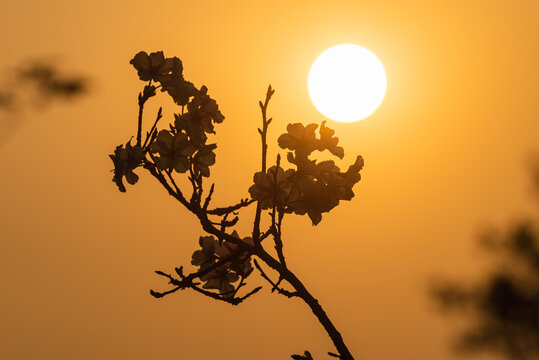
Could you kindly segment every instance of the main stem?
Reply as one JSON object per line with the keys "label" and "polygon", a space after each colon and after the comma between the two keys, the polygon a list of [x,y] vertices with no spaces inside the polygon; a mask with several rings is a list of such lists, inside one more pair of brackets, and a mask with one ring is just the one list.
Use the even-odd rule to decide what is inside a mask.
{"label": "main stem", "polygon": [[340,333],[333,324],[324,310],[316,298],[315,299],[296,276],[292,272],[290,276],[286,278],[292,285],[295,288],[299,295],[311,309],[313,313],[318,319],[332,340],[342,360],[354,360],[353,357],[345,344],[341,334]]}
{"label": "main stem", "polygon": [[278,272],[296,291],[298,296],[306,303],[322,325],[330,337],[338,352],[342,360],[355,360],[345,344],[341,334],[336,328],[316,298],[314,298],[295,274],[283,266],[264,250],[258,250],[254,253],[269,266]]}

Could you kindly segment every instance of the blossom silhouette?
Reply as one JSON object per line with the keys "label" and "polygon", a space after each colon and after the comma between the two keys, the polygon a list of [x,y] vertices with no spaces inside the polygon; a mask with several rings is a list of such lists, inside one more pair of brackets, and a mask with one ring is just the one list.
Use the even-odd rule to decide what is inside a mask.
{"label": "blossom silhouette", "polygon": [[210,171],[209,167],[215,164],[216,159],[216,155],[213,151],[218,146],[215,144],[208,144],[199,149],[193,158],[193,164],[195,173],[199,173],[205,177],[210,177]]}
{"label": "blossom silhouette", "polygon": [[165,58],[163,51],[154,52],[149,55],[144,51],[142,51],[133,56],[135,57],[129,62],[134,66],[138,73],[139,78],[143,81],[148,81],[152,80],[156,82],[160,82],[167,79],[171,74],[182,77],[183,66],[181,61],[178,57],[169,58]]}
{"label": "blossom silhouette", "polygon": [[295,151],[297,157],[306,157],[312,153],[315,150],[319,148],[319,139],[316,138],[315,130],[318,128],[318,124],[310,124],[306,126],[300,123],[296,123],[287,125],[287,133],[281,135],[278,139],[278,144],[281,148]]}
{"label": "blossom silhouette", "polygon": [[226,268],[217,268],[208,273],[200,278],[201,280],[206,281],[202,288],[211,289],[217,289],[223,295],[227,295],[231,296],[235,288],[232,283],[239,281],[239,274],[232,272]]}
{"label": "blossom silhouette", "polygon": [[218,123],[222,123],[224,117],[218,108],[216,101],[210,97],[207,93],[207,86],[202,86],[199,92],[195,96],[192,102],[188,104],[188,111],[193,114],[197,117],[202,129],[208,133],[214,133],[213,126],[211,121]]}
{"label": "blossom silhouette", "polygon": [[169,170],[173,169],[179,173],[185,173],[189,168],[189,157],[195,152],[195,148],[189,143],[187,136],[183,133],[179,133],[172,134],[166,130],[161,130],[157,136],[156,140],[151,145],[150,150],[154,153],[159,153],[161,157],[157,158],[156,165],[163,170]]}
{"label": "blossom silhouette", "polygon": [[328,190],[326,185],[320,181],[316,181],[306,178],[302,178],[294,191],[292,192],[289,204],[295,214],[302,215],[307,214],[311,220],[313,225],[317,225],[322,219],[322,213],[327,212],[339,204],[339,199],[333,196]]}
{"label": "blossom silhouette", "polygon": [[187,105],[191,97],[196,95],[198,91],[192,83],[184,80],[183,77],[173,76],[167,76],[169,77],[164,77],[161,81],[162,86],[161,91],[166,92],[171,96],[175,103],[181,106]]}
{"label": "blossom silhouette", "polygon": [[333,136],[335,134],[335,130],[329,128],[325,126],[326,121],[323,121],[319,129],[320,139],[319,145],[317,149],[318,151],[328,150],[334,155],[342,159],[344,156],[344,148],[337,146],[338,142],[338,138]]}
{"label": "blossom silhouette", "polygon": [[275,207],[282,207],[286,205],[286,201],[292,184],[290,180],[294,173],[293,169],[285,171],[281,167],[273,166],[264,173],[262,172],[256,172],[253,178],[254,184],[249,188],[249,192],[252,198],[258,201],[262,209],[269,209]]}
{"label": "blossom silhouette", "polygon": [[315,226],[322,220],[322,213],[328,212],[338,205],[341,200],[351,200],[354,195],[352,188],[361,178],[359,173],[363,166],[363,159],[359,156],[346,172],[342,173],[333,160],[322,161],[318,163],[309,157],[314,150],[323,151],[327,150],[335,156],[342,159],[344,155],[344,149],[338,145],[338,138],[334,136],[335,131],[325,126],[325,120],[319,127],[319,138],[316,134],[317,124],[304,125],[300,123],[291,124],[287,125],[287,133],[281,135],[278,139],[278,143],[281,148],[291,150],[287,155],[287,161],[296,166],[295,170],[284,170],[280,168],[275,177],[274,166],[264,173],[260,172],[254,175],[254,183],[249,190],[252,198],[258,201],[262,209],[268,209],[275,206],[280,207],[282,212],[292,212],[299,215],[307,214]]}
{"label": "blossom silhouette", "polygon": [[[200,280],[204,282],[203,288],[219,290],[221,294],[229,293],[235,289],[233,283],[238,281],[242,277],[246,277],[251,273],[252,269],[250,254],[246,251],[239,249],[237,244],[232,243],[225,241],[220,242],[212,236],[200,237],[199,242],[201,249],[197,250],[193,253],[191,263],[196,266],[200,266],[200,271],[210,270],[200,277]],[[248,244],[253,245],[253,241],[251,237],[247,237],[242,240]],[[235,230],[232,235],[239,239],[239,236]],[[218,265],[217,261],[221,261]]]}
{"label": "blossom silhouette", "polygon": [[215,249],[218,244],[213,236],[201,236],[199,239],[199,243],[201,247],[201,250],[197,250],[193,253],[191,263],[196,266],[200,266],[201,270],[203,270],[214,264],[216,259],[215,253]]}
{"label": "blossom silhouette", "polygon": [[140,146],[131,146],[130,141],[125,145],[125,149],[122,145],[117,146],[113,154],[109,155],[114,165],[114,173],[113,180],[116,184],[121,192],[126,192],[125,186],[123,183],[123,177],[125,177],[127,182],[133,186],[139,179],[138,175],[133,172],[133,170],[140,166],[144,157],[143,151]]}
{"label": "blossom silhouette", "polygon": [[224,117],[219,110],[216,102],[207,93],[207,88],[202,86],[201,90],[194,94],[193,99],[187,103],[187,112],[182,114],[175,114],[175,125],[176,129],[184,130],[189,137],[192,144],[198,148],[203,147],[207,139],[207,134],[214,134],[215,132],[213,123],[223,123]]}

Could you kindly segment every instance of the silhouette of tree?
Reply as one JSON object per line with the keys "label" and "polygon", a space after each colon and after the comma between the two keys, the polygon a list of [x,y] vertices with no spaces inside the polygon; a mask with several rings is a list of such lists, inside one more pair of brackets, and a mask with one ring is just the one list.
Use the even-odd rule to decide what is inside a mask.
{"label": "silhouette of tree", "polygon": [[[247,285],[246,280],[256,269],[269,284],[272,290],[289,298],[300,298],[307,304],[323,326],[339,353],[327,353],[334,357],[347,360],[353,359],[341,336],[319,303],[287,265],[283,247],[282,223],[289,214],[308,215],[314,226],[321,222],[323,214],[335,208],[341,200],[351,200],[354,195],[352,188],[360,179],[363,160],[361,156],[343,173],[333,160],[319,162],[311,158],[314,151],[328,151],[342,160],[344,152],[332,130],[322,124],[289,124],[286,132],[279,137],[278,146],[288,150],[287,159],[292,167],[288,169],[281,167],[281,159],[278,155],[274,165],[267,166],[267,131],[272,119],[267,117],[267,108],[275,91],[269,85],[264,102],[260,101],[262,126],[259,130],[262,151],[260,171],[254,173],[253,184],[248,190],[250,196],[226,207],[212,207],[211,203],[216,185],[212,183],[208,191],[205,187],[215,161],[217,144],[208,142],[216,125],[223,122],[225,118],[221,113],[215,100],[208,95],[208,90],[204,85],[199,89],[184,79],[182,62],[177,57],[165,58],[162,51],[149,54],[141,50],[130,62],[137,71],[140,79],[147,83],[138,97],[138,127],[134,145],[130,140],[118,146],[110,156],[114,165],[113,181],[121,192],[126,192],[125,181],[133,186],[140,179],[135,170],[147,170],[170,195],[197,218],[206,234],[199,237],[199,247],[192,255],[191,264],[197,267],[196,271],[186,274],[183,266],[176,267],[173,275],[159,270],[155,272],[166,278],[172,288],[162,292],[151,290],[151,295],[157,298],[188,288],[213,299],[237,305],[259,291],[261,286],[242,292]],[[145,102],[156,96],[157,89],[167,93],[179,107],[172,123],[158,131],[158,125],[163,115],[161,107],[153,124],[143,137],[143,114]],[[239,211],[256,203],[256,210],[251,234],[240,236],[234,228],[239,219]],[[184,196],[186,189],[180,189],[175,180],[176,176],[186,176],[190,185],[190,196]],[[310,352],[305,351],[304,355],[292,355],[293,359],[312,359]],[[269,218],[270,224],[266,229],[260,226],[262,215]],[[268,252],[268,246],[274,246],[275,256]]]}
{"label": "silhouette of tree", "polygon": [[[489,272],[482,281],[475,284],[464,284],[453,281],[445,281],[432,288],[434,298],[444,311],[456,311],[468,317],[469,326],[457,340],[456,349],[466,353],[483,352],[493,352],[498,353],[509,359],[522,360],[539,359],[539,232],[533,221],[522,221],[503,233],[493,232],[481,239],[481,244],[484,250],[495,254],[499,264]],[[539,191],[539,171],[534,171],[535,184]]]}

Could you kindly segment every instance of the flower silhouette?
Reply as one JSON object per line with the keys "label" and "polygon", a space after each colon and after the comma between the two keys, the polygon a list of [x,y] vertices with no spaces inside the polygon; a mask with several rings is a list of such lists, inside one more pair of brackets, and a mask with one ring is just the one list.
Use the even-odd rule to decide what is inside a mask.
{"label": "flower silhouette", "polygon": [[140,166],[144,157],[144,152],[140,146],[131,146],[130,141],[125,145],[125,149],[122,145],[117,146],[113,154],[109,155],[114,165],[114,173],[113,180],[116,184],[121,192],[126,192],[125,186],[123,183],[123,178],[125,175],[126,181],[133,186],[139,179],[138,175],[133,172],[133,170]]}
{"label": "flower silhouette", "polygon": [[322,151],[327,149],[334,155],[342,159],[344,156],[344,148],[337,146],[338,142],[338,138],[333,136],[335,132],[334,130],[329,128],[325,126],[326,121],[322,121],[319,131],[320,137],[320,141],[317,150]]}
{"label": "flower silhouette", "polygon": [[208,144],[199,149],[193,158],[193,162],[194,168],[195,173],[199,173],[205,177],[210,177],[210,172],[209,167],[215,164],[216,159],[216,155],[213,151],[218,146],[215,144]]}
{"label": "flower silhouette", "polygon": [[239,274],[232,272],[226,268],[218,268],[199,278],[203,281],[206,281],[202,288],[211,289],[217,289],[223,295],[227,295],[231,296],[236,287],[230,283],[233,283],[239,280]]}
{"label": "flower silhouette", "polygon": [[284,171],[282,167],[273,166],[268,169],[266,173],[260,172],[255,173],[253,178],[254,184],[249,188],[249,192],[254,200],[258,200],[262,210],[266,209],[285,206],[291,186],[291,178],[295,172],[291,170]]}
{"label": "flower silhouette", "polygon": [[296,170],[284,170],[280,168],[272,167],[265,173],[259,172],[253,177],[254,183],[249,190],[252,198],[258,201],[262,209],[268,209],[274,206],[279,207],[280,211],[291,212],[300,215],[308,214],[314,226],[322,220],[322,213],[328,212],[339,204],[340,200],[351,200],[354,195],[351,187],[361,179],[359,172],[363,166],[363,159],[359,156],[346,172],[342,173],[333,160],[318,162],[309,158],[310,154],[315,150],[321,151],[328,150],[334,155],[342,159],[344,155],[344,149],[338,145],[338,138],[334,136],[335,131],[325,126],[323,121],[319,130],[319,139],[316,135],[317,124],[304,125],[300,123],[291,124],[287,125],[287,133],[281,135],[278,139],[278,143],[281,148],[293,150],[287,154],[288,161],[296,166]]}
{"label": "flower silhouette", "polygon": [[215,253],[215,249],[218,244],[213,236],[209,236],[203,237],[202,235],[199,239],[199,243],[202,249],[201,250],[197,250],[193,253],[191,263],[196,266],[200,266],[201,270],[205,269],[214,264],[216,259]]}
{"label": "flower silhouette", "polygon": [[187,105],[190,98],[196,95],[198,91],[194,85],[190,82],[183,79],[183,77],[173,76],[164,76],[160,81],[162,85],[161,91],[166,92],[170,95],[175,103],[181,106]]}
{"label": "flower silhouette", "polygon": [[175,128],[184,130],[189,137],[193,145],[198,148],[202,147],[205,143],[207,139],[207,134],[215,134],[213,123],[221,123],[224,119],[224,117],[218,108],[216,101],[207,94],[207,89],[204,85],[200,91],[195,93],[193,98],[187,104],[187,112],[181,115],[177,114],[175,116]]}
{"label": "flower silhouette", "polygon": [[306,126],[300,123],[296,123],[287,125],[287,133],[281,135],[278,139],[278,144],[281,148],[295,151],[296,157],[306,157],[309,155],[315,150],[319,148],[319,141],[316,137],[315,131],[318,126],[317,124],[310,124]]}
{"label": "flower silhouette", "polygon": [[156,159],[156,165],[162,170],[169,170],[173,169],[179,173],[185,173],[189,168],[189,158],[195,151],[195,149],[188,140],[187,136],[183,133],[179,132],[172,134],[166,130],[161,130],[158,134],[156,139],[149,148],[154,153],[159,153],[160,157]]}
{"label": "flower silhouette", "polygon": [[129,62],[134,66],[138,73],[139,77],[142,81],[148,81],[152,80],[158,82],[165,80],[168,76],[173,74],[182,77],[183,66],[181,61],[178,57],[169,58],[165,58],[162,51],[155,52],[148,55],[145,51],[141,51],[134,56],[134,58]]}
{"label": "flower silhouette", "polygon": [[298,181],[298,186],[293,191],[291,195],[289,204],[295,214],[302,215],[307,214],[312,221],[313,225],[317,225],[322,220],[322,213],[327,212],[339,204],[339,199],[329,192],[326,185],[321,181],[317,181],[307,178],[303,178]]}
{"label": "flower silhouette", "polygon": [[[220,242],[211,235],[206,237],[200,237],[199,242],[201,249],[197,250],[193,253],[191,263],[196,266],[199,266],[201,271],[205,270],[212,266],[216,265],[218,266],[200,277],[200,280],[206,283],[202,286],[207,289],[215,289],[219,290],[221,294],[230,293],[235,289],[232,283],[238,281],[241,276],[245,277],[249,275],[252,270],[251,259],[248,251],[243,251],[238,249],[238,245],[225,241]],[[252,238],[247,237],[242,240],[250,245],[254,244]],[[235,231],[231,234],[239,239],[239,235]],[[216,263],[221,260],[221,264]]]}

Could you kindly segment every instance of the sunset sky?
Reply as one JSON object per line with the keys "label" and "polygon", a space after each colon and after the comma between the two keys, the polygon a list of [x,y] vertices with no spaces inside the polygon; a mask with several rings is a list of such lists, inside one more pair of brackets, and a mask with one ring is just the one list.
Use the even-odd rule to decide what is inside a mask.
{"label": "sunset sky", "polygon": [[[270,105],[269,159],[274,159],[279,150],[276,140],[290,122],[319,123],[325,119],[311,103],[306,85],[310,66],[325,49],[345,42],[360,45],[372,51],[383,63],[387,74],[387,94],[377,112],[357,123],[328,122],[345,149],[344,168],[360,154],[366,159],[361,181],[354,187],[356,197],[333,210],[314,228],[307,217],[289,216],[284,223],[284,240],[288,263],[328,312],[353,354],[360,360],[456,360],[450,344],[462,324],[438,314],[427,288],[438,277],[474,279],[488,266],[488,260],[477,247],[477,236],[490,225],[502,228],[537,209],[527,169],[534,154],[539,154],[539,2],[535,0],[373,1],[113,1],[22,0],[0,2],[0,30],[1,34],[0,83],[22,61],[51,58],[63,69],[90,77],[90,93],[77,101],[11,113],[0,110],[0,175],[0,351],[4,359],[286,359],[309,348],[317,360],[334,349],[326,333],[304,303],[271,293],[267,287],[237,308],[186,290],[159,300],[151,297],[148,289],[167,290],[166,281],[153,272],[158,269],[169,272],[181,264],[190,267],[191,255],[203,233],[195,218],[178,205],[150,176],[137,169],[142,180],[122,194],[111,181],[113,164],[107,154],[136,134],[137,96],[143,85],[129,61],[138,51],[160,51],[183,60],[185,78],[199,87],[205,84],[226,118],[216,129],[217,161],[211,172],[216,185],[215,204],[225,205],[246,197],[260,159],[258,100],[263,99],[268,83],[277,90]],[[147,122],[152,121],[159,106],[164,105],[164,123],[172,121],[176,108],[168,96],[159,95],[146,108]],[[245,211],[237,231],[247,237],[252,221],[252,211]],[[254,272],[249,286],[262,283]]]}

